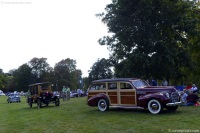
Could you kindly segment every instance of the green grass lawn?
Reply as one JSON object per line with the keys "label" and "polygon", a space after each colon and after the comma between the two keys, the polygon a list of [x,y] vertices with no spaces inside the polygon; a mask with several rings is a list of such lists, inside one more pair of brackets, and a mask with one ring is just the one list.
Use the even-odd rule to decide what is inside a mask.
{"label": "green grass lawn", "polygon": [[21,103],[6,103],[7,96],[0,96],[0,133],[162,133],[177,132],[181,130],[188,131],[186,130],[191,130],[196,132],[200,132],[200,107],[180,107],[174,112],[169,112],[165,110],[160,114],[156,115],[151,114],[146,110],[137,110],[115,109],[110,109],[109,111],[103,112],[98,111],[97,107],[89,107],[86,103],[86,97],[78,98],[72,98],[68,101],[61,101],[60,106],[56,106],[53,104],[49,104],[49,106],[38,109],[34,103],[31,109],[26,102],[24,96]]}

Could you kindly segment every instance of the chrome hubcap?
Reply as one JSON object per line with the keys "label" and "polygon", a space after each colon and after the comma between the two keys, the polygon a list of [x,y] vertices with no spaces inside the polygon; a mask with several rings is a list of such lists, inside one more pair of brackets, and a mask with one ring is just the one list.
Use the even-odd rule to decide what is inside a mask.
{"label": "chrome hubcap", "polygon": [[154,103],[155,104],[151,104],[153,105],[151,106],[153,110],[157,110],[158,109],[158,105]]}
{"label": "chrome hubcap", "polygon": [[101,108],[105,108],[105,103],[101,102],[100,105]]}

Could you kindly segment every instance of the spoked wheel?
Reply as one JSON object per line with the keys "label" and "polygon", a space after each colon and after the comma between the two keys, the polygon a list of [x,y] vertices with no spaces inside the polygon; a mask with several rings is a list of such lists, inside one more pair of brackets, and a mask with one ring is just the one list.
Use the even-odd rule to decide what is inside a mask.
{"label": "spoked wheel", "polygon": [[153,99],[149,101],[148,104],[148,110],[153,114],[157,114],[161,112],[162,108],[162,107],[159,101],[155,99]]}
{"label": "spoked wheel", "polygon": [[30,108],[32,108],[32,100],[30,98],[28,102]]}
{"label": "spoked wheel", "polygon": [[65,97],[67,97],[66,94],[63,94],[63,101],[66,101],[67,98]]}
{"label": "spoked wheel", "polygon": [[42,107],[42,104],[40,99],[38,99],[37,102],[37,107],[40,108]]}
{"label": "spoked wheel", "polygon": [[60,100],[61,99],[57,98],[55,100],[55,105],[58,106],[60,105]]}
{"label": "spoked wheel", "polygon": [[109,106],[107,100],[103,99],[100,99],[98,102],[98,109],[101,111],[105,111],[109,109]]}

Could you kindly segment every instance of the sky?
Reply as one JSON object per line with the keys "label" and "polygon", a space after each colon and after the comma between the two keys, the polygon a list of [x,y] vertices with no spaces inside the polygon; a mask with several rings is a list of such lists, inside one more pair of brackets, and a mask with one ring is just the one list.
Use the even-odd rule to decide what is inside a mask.
{"label": "sky", "polygon": [[111,0],[1,0],[0,3],[0,69],[3,69],[3,72],[6,73],[13,69],[18,69],[18,67],[24,64],[29,62],[33,57],[42,58],[47,58],[47,62],[52,68],[57,63],[63,59],[69,58],[75,60],[76,60],[77,69],[81,69],[83,73],[83,77],[88,76],[88,71],[97,60],[97,59],[106,58],[106,60],[109,56],[109,52],[106,46],[101,46],[97,41],[104,36],[108,34],[106,25],[102,23],[100,19],[94,15],[103,12],[107,4],[111,3]]}

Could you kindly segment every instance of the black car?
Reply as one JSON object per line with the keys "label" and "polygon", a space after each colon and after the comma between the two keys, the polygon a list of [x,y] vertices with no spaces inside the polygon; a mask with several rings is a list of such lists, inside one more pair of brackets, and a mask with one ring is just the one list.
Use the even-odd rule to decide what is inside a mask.
{"label": "black car", "polygon": [[57,107],[58,106],[60,105],[60,101],[59,96],[58,94],[53,94],[52,89],[52,84],[49,82],[45,82],[41,83],[37,83],[29,85],[29,91],[27,97],[27,102],[31,108],[33,103],[37,104],[37,107],[40,108],[43,106],[41,105],[46,105],[47,107],[50,103],[54,103]]}

